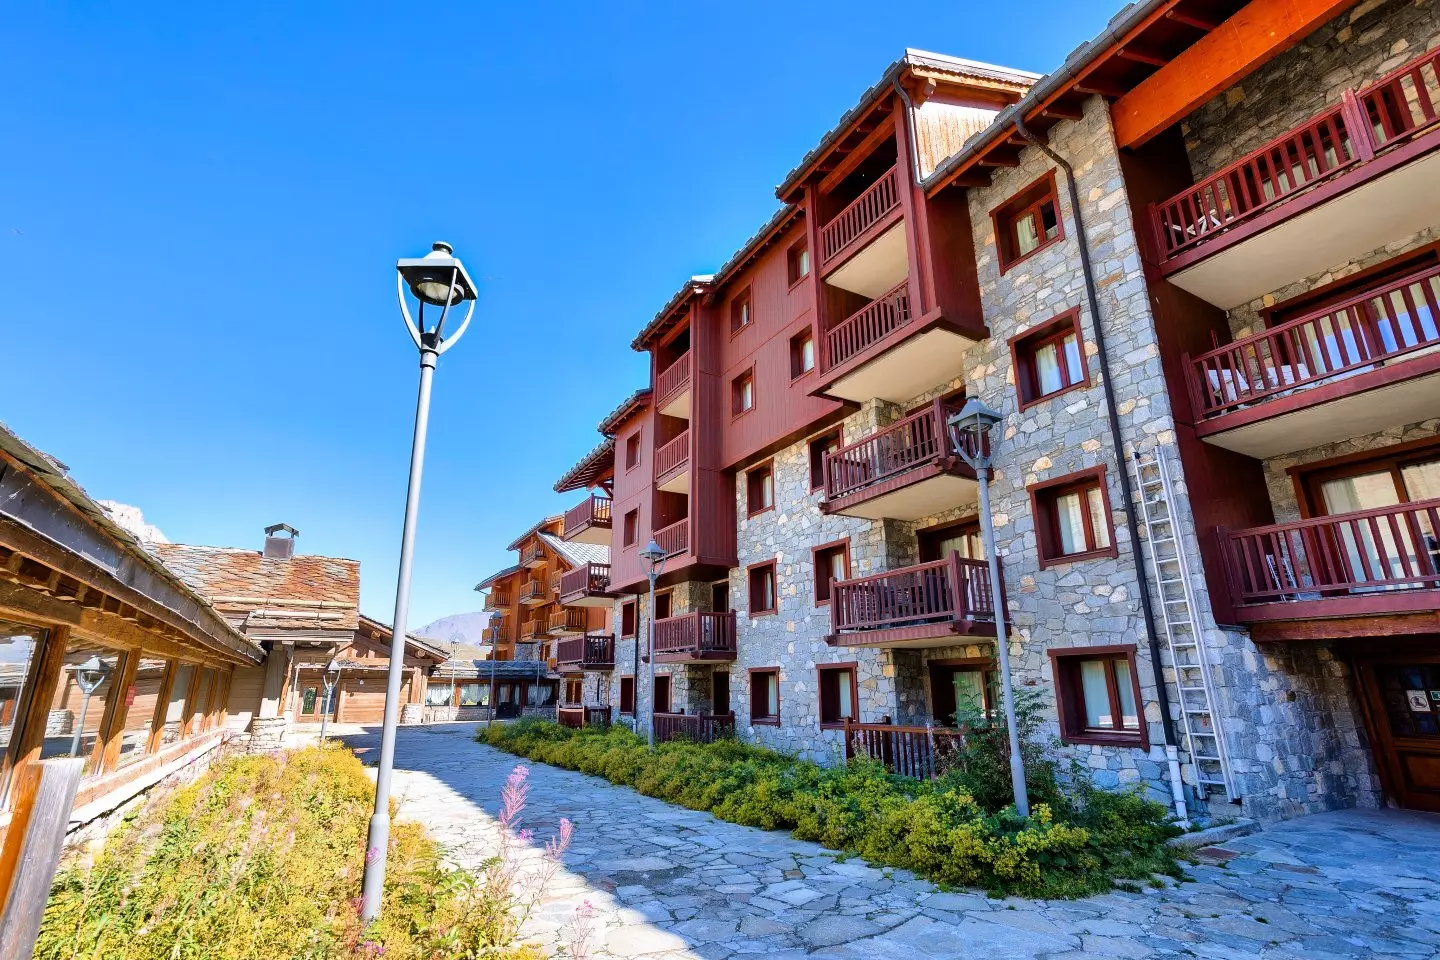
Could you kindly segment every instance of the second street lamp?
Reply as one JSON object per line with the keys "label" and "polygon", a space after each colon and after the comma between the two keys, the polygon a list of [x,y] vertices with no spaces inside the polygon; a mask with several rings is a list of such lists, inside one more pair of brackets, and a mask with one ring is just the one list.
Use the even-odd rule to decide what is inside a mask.
{"label": "second street lamp", "polygon": [[655,705],[654,701],[655,649],[655,606],[657,581],[669,556],[653,537],[639,555],[641,560],[645,563],[649,585],[649,616],[647,670],[647,677],[651,700],[650,707],[650,717],[647,727],[647,742],[650,749],[655,747]]}

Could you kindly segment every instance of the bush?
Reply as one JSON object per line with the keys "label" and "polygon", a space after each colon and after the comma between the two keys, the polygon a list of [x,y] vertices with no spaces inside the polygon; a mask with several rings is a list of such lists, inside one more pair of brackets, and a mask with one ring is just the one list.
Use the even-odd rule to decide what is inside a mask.
{"label": "bush", "polygon": [[[528,719],[487,727],[477,738],[495,747],[539,761],[590,773],[679,805],[710,812],[720,819],[764,829],[789,829],[795,837],[861,856],[873,863],[908,869],[940,883],[981,887],[992,893],[1051,898],[1083,896],[1111,889],[1117,881],[1148,880],[1155,872],[1179,877],[1180,869],[1165,841],[1181,832],[1167,821],[1165,808],[1134,793],[1107,793],[1076,777],[1065,788],[1051,760],[1026,765],[1034,780],[1032,817],[1021,820],[1010,806],[1008,758],[1004,727],[984,731],[938,780],[922,782],[888,773],[875,761],[856,759],[844,767],[824,768],[731,739],[705,745],[676,740],[648,751],[644,739],[626,730],[573,730],[547,721]],[[1034,710],[1020,711],[1022,732]]]}
{"label": "bush", "polygon": [[63,867],[52,888],[35,956],[47,960],[76,957],[109,960],[257,960],[264,958],[479,958],[512,960],[533,955],[513,947],[515,924],[508,892],[440,864],[440,850],[417,823],[398,821],[393,825],[381,921],[365,930],[352,899],[358,894],[374,786],[350,751],[334,746],[265,756],[245,756],[222,761],[193,784],[145,806],[114,832],[89,870],[77,862]]}

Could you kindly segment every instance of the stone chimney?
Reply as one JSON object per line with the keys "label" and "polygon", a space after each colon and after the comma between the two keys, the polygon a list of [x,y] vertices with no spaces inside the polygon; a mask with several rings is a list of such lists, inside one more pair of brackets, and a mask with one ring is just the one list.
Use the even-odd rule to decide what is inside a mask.
{"label": "stone chimney", "polygon": [[280,523],[265,528],[266,537],[264,544],[263,556],[268,559],[287,560],[294,555],[294,540],[298,535],[298,531],[287,524]]}

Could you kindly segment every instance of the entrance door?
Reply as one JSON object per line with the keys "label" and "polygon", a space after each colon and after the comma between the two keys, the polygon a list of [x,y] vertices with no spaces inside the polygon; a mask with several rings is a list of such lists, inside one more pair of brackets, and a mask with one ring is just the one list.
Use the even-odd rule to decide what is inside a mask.
{"label": "entrance door", "polygon": [[1397,803],[1407,808],[1440,812],[1440,655],[1424,654],[1363,661],[1357,664],[1378,765],[1382,768],[1387,789]]}
{"label": "entrance door", "polygon": [[654,677],[653,684],[653,713],[671,713],[671,676],[661,674]]}
{"label": "entrance door", "polygon": [[725,715],[730,713],[730,676],[728,672],[717,671],[712,674],[712,711],[714,715]]}
{"label": "entrance door", "polygon": [[956,726],[963,718],[979,715],[992,717],[998,697],[997,677],[992,661],[971,659],[944,661],[931,661],[930,672],[934,719],[935,723],[942,726]]}

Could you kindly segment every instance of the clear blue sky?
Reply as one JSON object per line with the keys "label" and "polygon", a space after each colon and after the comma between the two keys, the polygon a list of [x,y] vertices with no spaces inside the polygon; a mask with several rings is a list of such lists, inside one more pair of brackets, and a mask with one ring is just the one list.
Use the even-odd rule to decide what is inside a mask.
{"label": "clear blue sky", "polygon": [[0,47],[0,334],[0,421],[65,462],[93,496],[135,504],[174,541],[259,547],[264,525],[284,521],[301,529],[301,551],[361,559],[365,612],[390,619],[417,364],[394,307],[393,262],[448,239],[482,285],[478,321],[438,370],[410,625],[479,607],[473,584],[510,560],[504,545],[537,519],[574,501],[551,492],[553,481],[598,441],[594,425],[645,378],[645,363],[627,344],[687,276],[715,269],[776,207],[772,187],[908,45],[1043,72],[1100,29],[1118,5],[1041,0],[995,3],[824,3],[207,4],[35,3],[8,6]]}

